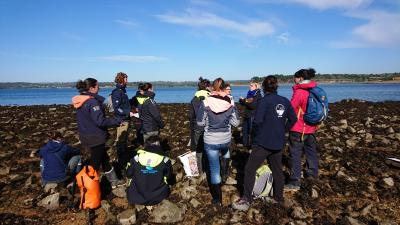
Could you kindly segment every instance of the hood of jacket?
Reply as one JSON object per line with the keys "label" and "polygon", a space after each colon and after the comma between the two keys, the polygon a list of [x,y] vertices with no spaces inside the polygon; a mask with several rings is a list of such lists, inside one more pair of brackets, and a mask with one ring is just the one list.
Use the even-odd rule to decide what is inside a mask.
{"label": "hood of jacket", "polygon": [[209,107],[214,113],[219,113],[224,112],[231,108],[234,104],[232,99],[229,96],[211,95],[203,101],[205,106],[205,107]]}
{"label": "hood of jacket", "polygon": [[297,84],[296,83],[293,87],[293,91],[295,91],[299,89],[303,89],[305,90],[313,88],[317,86],[317,83],[314,81],[310,80],[306,80],[301,83]]}
{"label": "hood of jacket", "polygon": [[48,149],[47,147],[49,153],[54,153],[59,151],[63,148],[64,144],[64,143],[59,141],[53,140],[47,143],[47,145]]}
{"label": "hood of jacket", "polygon": [[152,99],[154,99],[155,95],[155,93],[151,91],[146,91],[145,90],[144,95]]}
{"label": "hood of jacket", "polygon": [[199,98],[203,98],[204,99],[210,95],[210,92],[206,90],[199,90],[195,93],[195,97]]}
{"label": "hood of jacket", "polygon": [[92,98],[94,98],[102,104],[103,104],[105,98],[97,94],[94,94],[89,92],[85,92],[73,97],[72,100],[73,107],[77,109],[81,107],[86,101]]}
{"label": "hood of jacket", "polygon": [[127,85],[122,85],[118,83],[115,85],[117,86],[115,87],[120,89],[125,90],[126,86]]}

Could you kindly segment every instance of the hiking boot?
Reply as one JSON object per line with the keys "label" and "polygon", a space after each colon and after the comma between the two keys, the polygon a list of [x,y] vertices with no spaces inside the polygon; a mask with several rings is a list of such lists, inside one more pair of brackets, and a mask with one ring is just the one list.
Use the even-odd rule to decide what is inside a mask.
{"label": "hiking boot", "polygon": [[244,198],[240,198],[239,200],[233,203],[232,204],[232,208],[240,211],[246,211],[248,210],[250,206],[250,202],[248,201]]}
{"label": "hiking boot", "polygon": [[298,185],[290,184],[288,184],[284,186],[284,190],[287,191],[293,191],[295,192],[300,190],[300,186]]}

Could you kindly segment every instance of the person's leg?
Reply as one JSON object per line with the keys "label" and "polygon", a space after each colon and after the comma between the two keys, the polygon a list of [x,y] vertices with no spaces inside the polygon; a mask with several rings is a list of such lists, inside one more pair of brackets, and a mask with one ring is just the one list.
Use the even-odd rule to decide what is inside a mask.
{"label": "person's leg", "polygon": [[105,162],[104,164],[104,154],[106,154],[105,145],[106,144],[102,144],[90,148],[90,165],[97,171],[99,171],[101,165],[103,168],[103,170],[107,171],[111,169],[111,167],[108,161],[108,166]]}
{"label": "person's leg", "polygon": [[268,156],[269,152],[265,151],[262,147],[258,146],[253,146],[252,152],[251,153],[246,163],[245,169],[244,180],[244,188],[243,197],[249,202],[251,202],[253,197],[252,198],[252,193],[255,181],[255,177],[257,169],[259,168],[267,156]]}
{"label": "person's leg", "polygon": [[307,176],[317,178],[318,176],[318,154],[316,146],[316,139],[314,134],[309,134],[305,136],[304,145],[304,149],[306,157],[307,167]]}
{"label": "person's leg", "polygon": [[269,151],[271,154],[267,157],[269,165],[270,165],[272,173],[273,179],[273,195],[274,199],[278,202],[283,202],[283,200],[284,176],[282,168],[282,151]]}
{"label": "person's leg", "polygon": [[242,128],[243,140],[242,138],[243,146],[247,147],[247,145],[248,147],[250,143],[249,142],[249,134],[250,130],[249,132],[250,126],[250,118],[244,118]]}
{"label": "person's leg", "polygon": [[75,176],[82,168],[81,156],[79,155],[78,155],[71,157],[71,158],[68,162],[68,169],[70,172],[71,176]]}
{"label": "person's leg", "polygon": [[40,161],[40,165],[41,179],[42,186],[45,186],[47,182],[43,179],[44,164],[44,160],[42,158]]}
{"label": "person's leg", "polygon": [[289,135],[289,164],[291,173],[290,178],[289,184],[296,186],[300,186],[301,172],[301,157],[304,145],[301,139],[301,134],[297,132],[290,132]]}
{"label": "person's leg", "polygon": [[129,122],[123,122],[121,126],[117,127],[116,149],[117,150],[118,162],[121,168],[125,168],[129,160],[129,155],[127,151],[127,145],[129,129]]}
{"label": "person's leg", "polygon": [[150,131],[152,132],[147,132],[143,134],[143,138],[144,142],[145,143],[148,138],[152,136],[157,136],[159,135],[159,131]]}
{"label": "person's leg", "polygon": [[219,156],[220,150],[219,152],[220,145],[209,144],[205,143],[205,149],[204,149],[208,159],[211,182],[210,189],[213,200],[212,201],[213,204],[219,204],[219,206],[222,202],[222,195],[220,183],[221,183],[220,170]]}
{"label": "person's leg", "polygon": [[192,150],[196,151],[196,155],[198,170],[200,174],[200,176],[203,172],[203,158],[204,144],[204,140],[203,135],[204,137],[204,131],[201,131],[195,130],[193,135],[192,144],[194,145]]}

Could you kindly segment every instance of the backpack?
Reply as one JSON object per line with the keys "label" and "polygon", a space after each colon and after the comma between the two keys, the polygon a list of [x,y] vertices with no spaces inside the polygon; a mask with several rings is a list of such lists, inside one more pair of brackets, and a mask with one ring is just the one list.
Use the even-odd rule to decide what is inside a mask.
{"label": "backpack", "polygon": [[112,113],[113,112],[114,112],[113,102],[112,100],[112,96],[114,92],[116,89],[114,89],[108,97],[105,103],[105,105],[108,111]]}
{"label": "backpack", "polygon": [[256,173],[256,177],[254,185],[252,194],[254,198],[259,198],[268,197],[271,191],[271,196],[272,194],[272,187],[273,181],[272,172],[268,166],[269,165],[263,165],[257,169]]}
{"label": "backpack", "polygon": [[76,178],[77,184],[80,190],[81,199],[80,200],[80,209],[94,209],[98,208],[101,204],[101,196],[99,176],[97,171],[91,166],[90,165],[86,165],[76,176]]}
{"label": "backpack", "polygon": [[329,109],[328,108],[328,100],[326,92],[323,89],[319,87],[315,87],[311,89],[309,89],[309,95],[307,103],[307,107],[303,117],[305,123],[309,124],[310,125],[316,125],[327,119]]}

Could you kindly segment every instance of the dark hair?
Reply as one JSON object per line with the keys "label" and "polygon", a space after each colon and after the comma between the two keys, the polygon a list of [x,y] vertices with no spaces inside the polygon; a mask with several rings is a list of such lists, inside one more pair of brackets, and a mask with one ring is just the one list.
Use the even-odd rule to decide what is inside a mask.
{"label": "dark hair", "polygon": [[207,88],[211,86],[211,84],[209,80],[207,79],[203,79],[201,76],[199,79],[198,86],[198,90],[206,90]]}
{"label": "dark hair", "polygon": [[117,73],[117,74],[115,78],[115,83],[121,84],[122,82],[123,84],[124,79],[128,77],[126,73],[121,72]]}
{"label": "dark hair", "polygon": [[62,139],[62,134],[58,131],[53,131],[48,133],[48,138],[53,140]]}
{"label": "dark hair", "polygon": [[143,88],[144,83],[140,82],[139,84],[138,82],[138,90],[142,90]]}
{"label": "dark hair", "polygon": [[213,83],[213,90],[219,92],[217,91],[221,91],[225,89],[226,85],[223,79],[222,78],[218,78],[214,80]]}
{"label": "dark hair", "polygon": [[97,85],[98,81],[96,79],[92,78],[88,78],[84,80],[85,81],[80,80],[76,83],[76,87],[80,93],[85,92],[86,92],[91,88],[95,87]]}
{"label": "dark hair", "polygon": [[160,145],[160,137],[157,135],[153,135],[155,136],[150,136],[150,137],[146,139],[145,144],[144,142],[145,147],[152,145]]}
{"label": "dark hair", "polygon": [[311,80],[314,76],[315,78],[316,71],[312,68],[308,68],[310,69],[301,69],[294,74],[294,77],[299,78],[301,77],[302,78],[305,80]]}
{"label": "dark hair", "polygon": [[265,77],[263,82],[262,85],[265,94],[266,93],[276,93],[278,88],[278,81],[276,77],[272,75],[268,75],[270,76]]}
{"label": "dark hair", "polygon": [[147,90],[152,89],[152,84],[150,83],[143,83],[143,85],[138,87],[143,91],[149,91]]}

